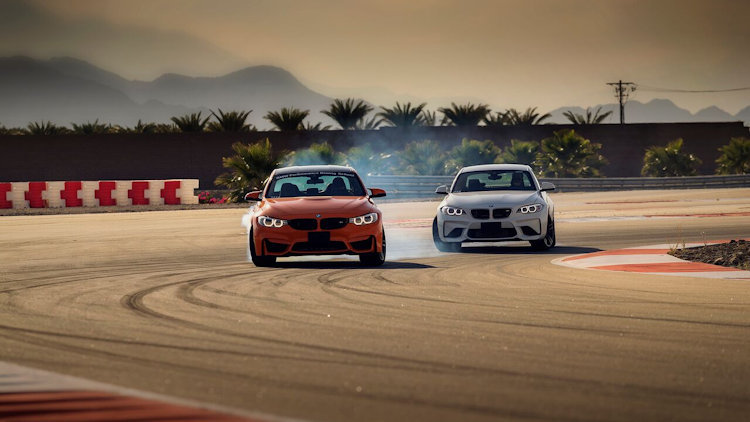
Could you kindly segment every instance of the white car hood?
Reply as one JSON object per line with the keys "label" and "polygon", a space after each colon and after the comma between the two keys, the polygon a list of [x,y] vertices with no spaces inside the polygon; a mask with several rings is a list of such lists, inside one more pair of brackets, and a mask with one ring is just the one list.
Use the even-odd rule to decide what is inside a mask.
{"label": "white car hood", "polygon": [[510,207],[524,205],[533,203],[544,202],[536,191],[487,191],[483,192],[470,192],[452,193],[447,196],[442,204],[461,208],[486,208],[491,206],[494,208]]}

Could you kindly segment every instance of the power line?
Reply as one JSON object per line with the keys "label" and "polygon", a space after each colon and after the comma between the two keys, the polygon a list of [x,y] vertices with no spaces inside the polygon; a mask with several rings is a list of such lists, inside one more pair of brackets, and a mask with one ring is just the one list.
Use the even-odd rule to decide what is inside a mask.
{"label": "power line", "polygon": [[697,90],[675,89],[669,88],[653,87],[645,85],[638,84],[637,86],[639,90],[655,92],[663,92],[686,93],[716,93],[729,92],[746,91],[750,90],[750,87],[731,88],[727,89],[709,90]]}
{"label": "power line", "polygon": [[618,100],[620,109],[620,124],[624,124],[624,105],[627,100],[632,92],[636,91],[636,84],[632,82],[625,82],[621,81],[608,83],[606,84],[614,87],[615,92],[615,96]]}

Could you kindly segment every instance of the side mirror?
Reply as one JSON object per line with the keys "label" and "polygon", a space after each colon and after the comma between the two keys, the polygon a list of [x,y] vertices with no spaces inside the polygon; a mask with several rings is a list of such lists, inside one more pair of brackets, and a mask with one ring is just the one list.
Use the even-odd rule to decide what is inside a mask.
{"label": "side mirror", "polygon": [[541,186],[540,191],[555,191],[556,189],[555,185],[553,183],[549,182],[541,182]]}
{"label": "side mirror", "polygon": [[261,197],[262,191],[253,191],[248,193],[244,196],[244,200],[248,202],[255,201],[260,201]]}
{"label": "side mirror", "polygon": [[445,185],[441,185],[437,187],[435,191],[436,194],[440,194],[447,195],[448,193],[448,187]]}
{"label": "side mirror", "polygon": [[382,189],[374,188],[370,188],[372,189],[369,189],[371,198],[385,197],[386,195],[386,191]]}

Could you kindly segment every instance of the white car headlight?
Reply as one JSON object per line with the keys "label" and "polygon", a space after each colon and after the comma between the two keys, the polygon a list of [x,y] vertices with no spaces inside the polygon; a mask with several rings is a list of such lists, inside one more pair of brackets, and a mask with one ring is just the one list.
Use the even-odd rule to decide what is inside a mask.
{"label": "white car headlight", "polygon": [[364,225],[371,224],[378,221],[378,217],[377,213],[373,212],[361,216],[350,218],[349,222],[359,226]]}
{"label": "white car headlight", "polygon": [[441,207],[441,211],[445,214],[451,216],[457,216],[462,215],[464,214],[464,210],[460,208],[447,206]]}
{"label": "white car headlight", "polygon": [[258,223],[263,226],[266,227],[280,228],[287,224],[287,221],[285,220],[275,218],[266,216],[258,216]]}
{"label": "white car headlight", "polygon": [[518,212],[522,214],[529,214],[538,212],[542,210],[543,206],[543,204],[531,204],[527,205],[524,205],[518,208]]}

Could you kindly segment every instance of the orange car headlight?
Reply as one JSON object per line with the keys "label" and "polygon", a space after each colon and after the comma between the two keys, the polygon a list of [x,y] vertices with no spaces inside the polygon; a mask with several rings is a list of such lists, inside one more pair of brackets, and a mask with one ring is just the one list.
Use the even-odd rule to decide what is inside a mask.
{"label": "orange car headlight", "polygon": [[378,217],[377,213],[373,212],[367,214],[349,219],[349,222],[354,224],[358,226],[370,224],[374,223],[378,221]]}
{"label": "orange car headlight", "polygon": [[263,226],[266,227],[280,228],[287,224],[287,221],[285,220],[275,218],[266,216],[258,216],[258,223]]}

